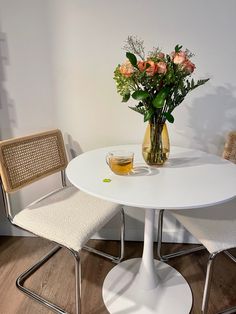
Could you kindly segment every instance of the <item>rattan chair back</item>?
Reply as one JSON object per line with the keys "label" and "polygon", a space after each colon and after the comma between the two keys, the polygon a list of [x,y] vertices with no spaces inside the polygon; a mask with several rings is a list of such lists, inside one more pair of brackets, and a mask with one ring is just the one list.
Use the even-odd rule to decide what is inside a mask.
{"label": "rattan chair back", "polygon": [[59,129],[39,133],[28,136],[5,140],[0,142],[0,173],[4,188],[6,192],[14,192],[25,186],[30,184],[42,178],[65,169],[67,163],[67,159],[62,135]]}
{"label": "rattan chair back", "polygon": [[234,163],[236,163],[236,131],[233,131],[229,133],[227,138],[226,141],[223,154],[223,158],[224,158]]}

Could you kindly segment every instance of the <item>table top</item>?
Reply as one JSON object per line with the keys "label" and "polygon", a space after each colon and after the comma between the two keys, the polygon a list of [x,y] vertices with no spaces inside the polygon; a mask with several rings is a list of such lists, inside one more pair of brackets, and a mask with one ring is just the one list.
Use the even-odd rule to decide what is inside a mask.
{"label": "table top", "polygon": [[[236,197],[236,165],[215,155],[209,154],[198,150],[171,146],[171,151],[168,161],[161,167],[156,168],[147,166],[144,161],[142,155],[141,145],[121,145],[102,148],[86,152],[73,159],[67,166],[66,173],[69,180],[76,187],[87,193],[100,198],[124,205],[146,208],[161,209],[173,209],[196,208],[214,205],[221,203]],[[123,149],[134,152],[134,173],[126,176],[121,176],[114,174],[106,163],[106,154],[110,151]],[[112,179],[110,182],[102,182],[106,178]]]}

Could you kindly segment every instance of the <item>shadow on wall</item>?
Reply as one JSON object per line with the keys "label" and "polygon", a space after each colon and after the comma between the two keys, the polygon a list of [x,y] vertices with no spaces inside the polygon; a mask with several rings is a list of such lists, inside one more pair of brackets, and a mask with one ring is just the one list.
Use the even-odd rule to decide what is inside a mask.
{"label": "shadow on wall", "polygon": [[[15,106],[13,101],[10,97],[5,87],[6,77],[6,66],[9,65],[9,56],[7,42],[7,38],[6,34],[2,32],[0,26],[0,140],[11,138],[13,135],[12,130],[16,125],[16,121]],[[2,194],[0,191],[0,234],[4,234],[11,235],[14,227],[10,224],[5,215],[4,203],[3,201]],[[18,195],[14,197],[13,202],[18,204],[21,202]]]}
{"label": "shadow on wall", "polygon": [[12,137],[12,128],[16,126],[16,114],[14,102],[9,96],[9,95],[4,85],[6,81],[6,72],[5,67],[10,64],[9,63],[9,56],[7,42],[7,38],[5,33],[1,32],[1,28],[0,31],[0,139],[6,139]]}
{"label": "shadow on wall", "polygon": [[198,98],[193,102],[191,106],[187,107],[188,115],[188,126],[190,130],[191,136],[199,149],[211,153],[222,155],[223,150],[226,137],[229,132],[236,129],[236,98],[234,94],[236,87],[229,84],[228,85],[216,87],[212,94],[208,94],[203,97]]}
{"label": "shadow on wall", "polygon": [[82,149],[78,142],[74,140],[70,134],[66,133],[64,133],[64,136],[65,146],[68,156],[69,161],[71,160],[82,153],[83,153]]}

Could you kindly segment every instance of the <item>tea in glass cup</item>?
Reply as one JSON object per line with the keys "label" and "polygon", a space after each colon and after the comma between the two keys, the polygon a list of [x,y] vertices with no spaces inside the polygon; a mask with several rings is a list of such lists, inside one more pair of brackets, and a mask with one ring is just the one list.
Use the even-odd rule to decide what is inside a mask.
{"label": "tea in glass cup", "polygon": [[107,163],[112,171],[116,174],[121,175],[127,175],[131,172],[133,168],[133,164],[134,154],[133,152],[123,151],[112,151],[107,154],[106,159]]}

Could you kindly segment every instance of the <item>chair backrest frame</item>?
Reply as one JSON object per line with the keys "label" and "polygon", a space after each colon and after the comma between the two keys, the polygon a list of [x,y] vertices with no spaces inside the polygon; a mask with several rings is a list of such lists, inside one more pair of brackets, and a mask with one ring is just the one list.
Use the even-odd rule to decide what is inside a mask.
{"label": "chair backrest frame", "polygon": [[224,158],[234,163],[236,163],[236,131],[231,131],[228,135],[226,140],[223,154],[223,158]]}
{"label": "chair backrest frame", "polygon": [[43,178],[58,172],[60,171],[64,171],[68,163],[63,138],[60,129],[58,129],[33,134],[32,135],[5,140],[0,142],[0,174],[5,192],[10,193],[15,192],[24,187]]}

